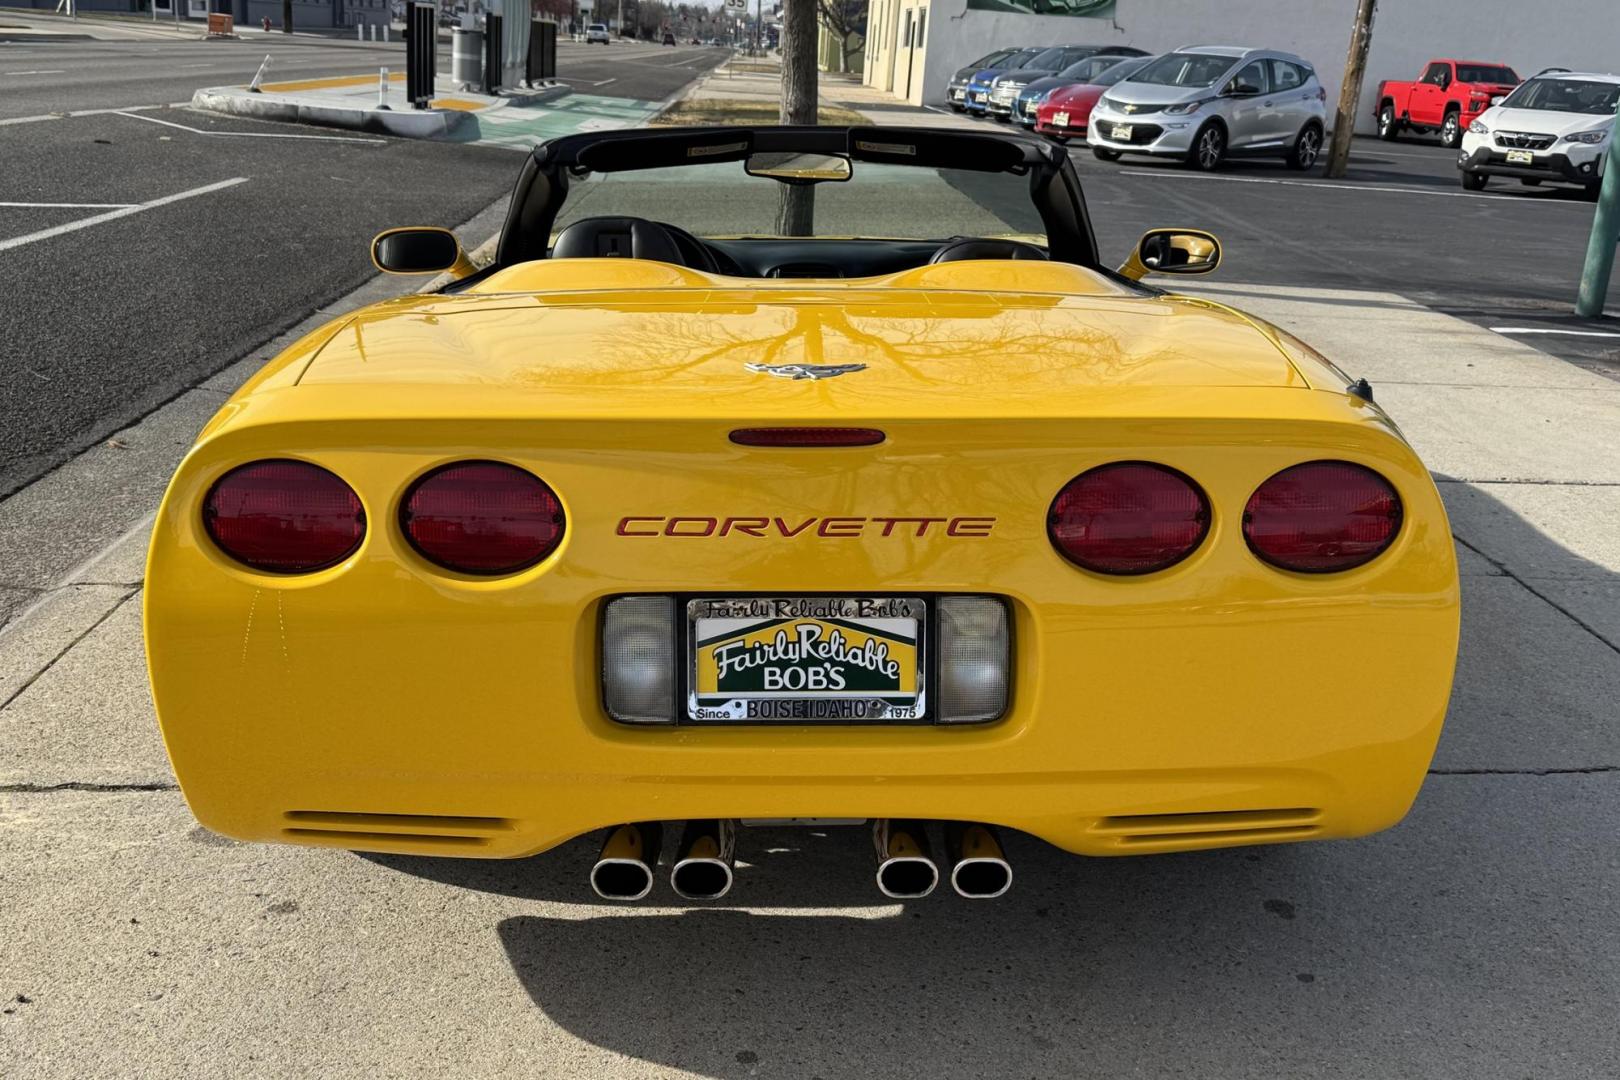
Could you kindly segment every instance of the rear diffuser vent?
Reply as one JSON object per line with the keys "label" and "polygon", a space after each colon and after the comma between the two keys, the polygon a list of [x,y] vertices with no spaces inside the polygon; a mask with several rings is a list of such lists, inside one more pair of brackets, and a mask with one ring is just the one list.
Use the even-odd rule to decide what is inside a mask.
{"label": "rear diffuser vent", "polygon": [[1099,818],[1090,832],[1113,838],[1114,847],[1135,850],[1174,850],[1265,843],[1309,838],[1320,831],[1321,811],[1315,807],[1176,814],[1126,815]]}
{"label": "rear diffuser vent", "polygon": [[372,848],[406,845],[417,847],[428,845],[451,849],[468,849],[487,845],[492,838],[513,830],[515,824],[507,818],[400,814],[383,814],[298,810],[283,814],[288,824],[282,831],[286,836],[300,841]]}

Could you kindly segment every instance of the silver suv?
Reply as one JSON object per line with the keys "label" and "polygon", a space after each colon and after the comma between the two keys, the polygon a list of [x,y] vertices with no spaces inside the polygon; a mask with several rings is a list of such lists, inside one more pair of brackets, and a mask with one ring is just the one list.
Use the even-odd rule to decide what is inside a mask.
{"label": "silver suv", "polygon": [[1097,158],[1112,161],[1127,153],[1181,158],[1192,168],[1208,171],[1218,169],[1229,156],[1271,156],[1284,158],[1292,169],[1309,170],[1321,154],[1326,115],[1326,94],[1311,65],[1295,55],[1274,50],[1216,46],[1188,46],[1166,54],[1108,90],[1096,104],[1086,138]]}

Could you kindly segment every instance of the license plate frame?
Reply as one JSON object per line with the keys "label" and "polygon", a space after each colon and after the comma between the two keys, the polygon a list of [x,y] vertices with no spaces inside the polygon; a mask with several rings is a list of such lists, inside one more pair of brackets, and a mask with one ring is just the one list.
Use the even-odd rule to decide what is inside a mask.
{"label": "license plate frame", "polygon": [[1113,124],[1111,128],[1110,135],[1115,141],[1130,142],[1132,138],[1134,130],[1134,125],[1130,124]]}
{"label": "license plate frame", "polygon": [[933,604],[925,596],[903,596],[786,594],[763,596],[703,596],[684,600],[681,648],[684,674],[682,723],[735,726],[915,724],[930,721],[929,647],[931,643]]}
{"label": "license plate frame", "polygon": [[1525,150],[1508,150],[1506,153],[1506,159],[1509,164],[1524,165],[1530,165],[1534,164],[1534,155],[1531,151]]}

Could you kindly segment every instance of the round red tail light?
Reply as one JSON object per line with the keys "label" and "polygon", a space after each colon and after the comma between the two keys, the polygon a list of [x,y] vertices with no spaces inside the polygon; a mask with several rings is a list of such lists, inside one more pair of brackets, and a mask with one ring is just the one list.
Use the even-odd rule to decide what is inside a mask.
{"label": "round red tail light", "polygon": [[544,481],[522,469],[498,462],[474,461],[446,465],[423,476],[409,490],[401,508],[401,527],[410,544],[425,558],[442,567],[469,574],[494,575],[513,573],[538,563],[556,548],[564,534],[565,518],[561,503]]}
{"label": "round red tail light", "polygon": [[357,494],[340,478],[323,468],[297,460],[266,460],[239,466],[217,481],[207,495],[203,510],[204,527],[215,544],[230,557],[253,569],[276,573],[305,573],[338,564],[357,549],[365,535],[366,515]]}
{"label": "round red tail light", "polygon": [[1316,461],[1293,466],[1270,477],[1250,496],[1243,516],[1243,533],[1251,549],[1261,560],[1282,569],[1306,573],[1326,573],[1352,569],[1371,561],[1391,545],[1399,530],[1403,511],[1398,494],[1387,480],[1367,467],[1343,461]]}
{"label": "round red tail light", "polygon": [[1187,558],[1202,543],[1211,522],[1208,499],[1191,479],[1168,467],[1146,462],[1120,462],[1096,467],[1069,482],[1056,497],[1049,514],[1049,536],[1060,553],[1084,569],[1115,575],[1140,575],[1165,569]]}

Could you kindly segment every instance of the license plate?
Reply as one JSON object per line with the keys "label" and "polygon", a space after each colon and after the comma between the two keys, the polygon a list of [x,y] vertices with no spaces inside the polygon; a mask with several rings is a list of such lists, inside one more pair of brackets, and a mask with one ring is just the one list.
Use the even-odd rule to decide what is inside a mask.
{"label": "license plate", "polygon": [[1069,122],[1069,113],[1065,111],[1060,111],[1053,114],[1052,122],[1055,126],[1064,127],[1068,126]]}
{"label": "license plate", "polygon": [[762,723],[858,723],[915,720],[926,715],[925,657],[926,602],[920,598],[872,597],[749,597],[696,599],[688,602],[688,720],[703,722]]}
{"label": "license plate", "polygon": [[1133,130],[1133,125],[1125,125],[1115,124],[1112,128],[1112,138],[1118,141],[1130,141]]}
{"label": "license plate", "polygon": [[964,98],[965,94],[963,90],[958,89],[952,91],[952,97],[959,100]]}
{"label": "license plate", "polygon": [[971,100],[975,102],[982,102],[985,98],[985,94],[981,92],[976,92],[969,95]]}
{"label": "license plate", "polygon": [[1534,156],[1530,151],[1516,150],[1509,150],[1506,155],[1507,162],[1511,164],[1534,164]]}

